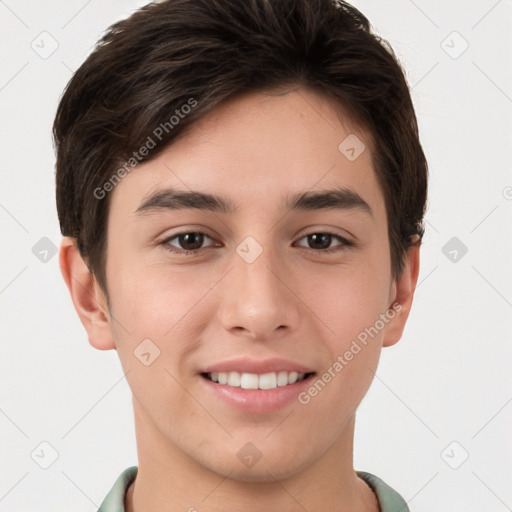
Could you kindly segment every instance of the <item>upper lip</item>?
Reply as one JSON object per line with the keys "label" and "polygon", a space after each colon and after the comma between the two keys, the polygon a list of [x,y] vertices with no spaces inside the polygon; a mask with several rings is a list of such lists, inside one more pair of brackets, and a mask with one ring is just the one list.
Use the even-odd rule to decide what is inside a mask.
{"label": "upper lip", "polygon": [[236,358],[216,363],[208,366],[201,370],[201,373],[222,372],[231,372],[236,371],[242,373],[264,374],[267,373],[284,371],[302,373],[312,373],[313,370],[299,363],[284,359],[278,358],[265,359],[261,360],[246,358]]}

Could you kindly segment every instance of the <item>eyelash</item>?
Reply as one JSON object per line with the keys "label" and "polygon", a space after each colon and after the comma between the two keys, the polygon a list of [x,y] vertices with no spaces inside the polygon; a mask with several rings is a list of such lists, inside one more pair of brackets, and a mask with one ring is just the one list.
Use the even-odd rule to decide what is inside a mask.
{"label": "eyelash", "polygon": [[[167,250],[172,253],[184,256],[190,255],[194,255],[205,249],[211,249],[215,247],[209,247],[192,250],[179,249],[169,244],[170,241],[187,234],[200,234],[213,240],[213,238],[202,232],[198,231],[186,231],[177,233],[172,236],[167,238],[160,243]],[[338,252],[344,248],[354,246],[354,243],[347,240],[339,235],[329,231],[317,231],[308,233],[299,238],[299,241],[311,235],[318,234],[322,234],[329,235],[339,240],[342,244],[330,249],[316,249],[300,246],[303,249],[309,250],[317,253],[328,254]]]}

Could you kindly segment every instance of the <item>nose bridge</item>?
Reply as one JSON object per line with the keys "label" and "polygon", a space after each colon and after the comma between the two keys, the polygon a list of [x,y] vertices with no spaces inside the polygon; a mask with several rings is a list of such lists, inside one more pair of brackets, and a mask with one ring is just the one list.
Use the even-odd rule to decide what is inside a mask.
{"label": "nose bridge", "polygon": [[255,338],[266,338],[279,328],[295,329],[299,318],[298,301],[282,281],[287,275],[284,261],[279,256],[271,245],[271,236],[260,237],[261,243],[254,237],[248,235],[236,248],[236,252],[233,256],[233,272],[230,272],[228,287],[225,291],[227,296],[223,302],[222,321],[226,329],[240,331],[250,335]]}
{"label": "nose bridge", "polygon": [[235,265],[237,277],[239,284],[238,291],[246,291],[248,296],[259,297],[268,301],[275,299],[276,295],[283,292],[277,289],[279,284],[275,275],[278,269],[274,269],[275,263],[275,253],[268,243],[264,248],[251,237],[240,244],[236,250],[238,257]]}

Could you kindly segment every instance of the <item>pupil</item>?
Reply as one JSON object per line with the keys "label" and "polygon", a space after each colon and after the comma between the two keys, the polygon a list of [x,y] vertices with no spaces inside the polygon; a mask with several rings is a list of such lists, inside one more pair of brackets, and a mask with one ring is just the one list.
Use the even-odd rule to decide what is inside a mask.
{"label": "pupil", "polygon": [[[201,248],[203,241],[204,236],[200,233],[187,233],[179,236],[179,241],[181,246],[186,250],[195,250]],[[192,245],[192,247],[189,246]],[[195,238],[195,243],[194,241]]]}
{"label": "pupil", "polygon": [[315,248],[324,249],[329,247],[331,242],[331,236],[330,234],[322,233],[317,233],[319,234],[315,234],[309,235],[310,241],[311,242],[312,240],[314,247],[312,248]]}

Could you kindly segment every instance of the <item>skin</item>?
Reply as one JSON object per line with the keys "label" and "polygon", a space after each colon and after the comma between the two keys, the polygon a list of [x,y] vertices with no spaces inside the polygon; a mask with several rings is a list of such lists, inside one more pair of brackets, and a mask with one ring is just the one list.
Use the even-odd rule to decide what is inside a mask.
{"label": "skin", "polygon": [[[340,113],[340,108],[320,93],[302,88],[282,94],[251,93],[228,100],[201,120],[157,157],[124,177],[112,193],[109,218],[106,269],[110,307],[79,254],[74,239],[64,237],[60,250],[60,265],[75,306],[93,347],[103,350],[116,349],[132,391],[140,470],[125,499],[128,512],[197,510],[201,512],[283,510],[379,511],[377,500],[368,486],[356,476],[353,466],[353,435],[356,409],[371,384],[382,348],[400,340],[411,306],[419,268],[419,247],[408,250],[403,273],[397,280],[392,277],[385,202],[372,165],[370,136]],[[206,393],[197,373],[205,365],[243,355],[257,359],[280,357],[304,364],[322,375],[365,328],[373,325],[397,301],[403,308],[306,406],[296,401],[269,415],[243,412]],[[166,187],[227,195],[239,207],[237,214],[192,210],[159,210],[140,214],[135,211],[151,192]],[[282,207],[283,198],[292,193],[321,190],[342,186],[358,193],[371,207],[372,216],[357,207],[343,210],[288,211]],[[172,254],[161,241],[183,231],[208,234],[196,255]],[[346,238],[354,244],[349,247],[333,236],[328,246],[339,250],[325,255],[305,235],[328,231]],[[160,356],[148,367],[133,355],[134,349],[147,337],[160,349]],[[337,147],[350,134],[355,134],[367,147],[355,161],[349,161]],[[236,253],[236,247],[249,235],[264,249],[250,265]],[[254,467],[244,467],[236,454],[247,442],[253,443],[263,455]],[[190,247],[174,238],[167,242],[177,249]]]}

